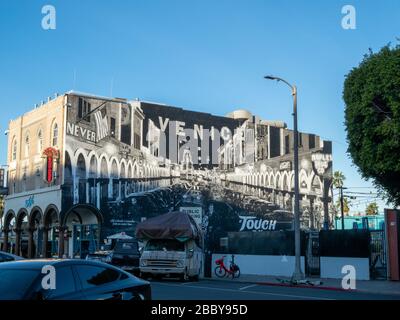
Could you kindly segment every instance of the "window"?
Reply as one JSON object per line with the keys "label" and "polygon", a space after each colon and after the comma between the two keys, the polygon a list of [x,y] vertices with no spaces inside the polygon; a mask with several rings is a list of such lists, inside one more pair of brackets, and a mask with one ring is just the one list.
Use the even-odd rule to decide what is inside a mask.
{"label": "window", "polygon": [[135,253],[139,251],[138,244],[137,242],[124,242],[118,241],[120,242],[117,242],[115,249],[116,252],[135,252]]}
{"label": "window", "polygon": [[311,134],[309,136],[309,149],[314,149],[315,147],[316,142],[315,135]]}
{"label": "window", "polygon": [[78,118],[86,121],[90,121],[90,116],[88,117],[83,117],[87,114],[91,112],[91,103],[90,103],[85,100],[81,98],[79,98],[78,103]]}
{"label": "window", "polygon": [[33,282],[39,275],[39,271],[35,270],[29,270],[23,269],[19,270],[13,269],[4,269],[4,268],[0,270],[0,300],[17,300],[22,299]]}
{"label": "window", "polygon": [[91,288],[99,286],[116,281],[120,278],[121,274],[117,271],[112,269],[105,268],[85,265],[77,266],[77,271],[83,287],[85,289]]}
{"label": "window", "polygon": [[25,137],[25,154],[24,152],[25,158],[29,157],[30,144],[30,140],[29,135],[28,133]]}
{"label": "window", "polygon": [[57,268],[56,271],[56,289],[52,290],[49,290],[50,294],[49,296],[54,299],[54,298],[58,298],[68,294],[76,292],[75,281],[71,267],[63,267],[61,268]]}
{"label": "window", "polygon": [[299,147],[302,147],[303,146],[302,133],[298,133],[298,143]]}
{"label": "window", "polygon": [[12,261],[15,259],[11,256],[10,256],[3,254],[0,253],[0,262],[5,262]]}
{"label": "window", "polygon": [[81,98],[79,98],[78,103],[78,115],[79,119],[81,119],[83,115],[83,99]]}
{"label": "window", "polygon": [[17,142],[15,137],[12,145],[12,161],[15,161],[17,157]]}
{"label": "window", "polygon": [[53,127],[53,131],[52,146],[57,146],[58,142],[58,126],[56,122]]}
{"label": "window", "polygon": [[164,239],[160,240],[156,239],[158,240],[150,240],[147,244],[145,248],[146,251],[184,251],[185,247],[184,243],[177,240]]}
{"label": "window", "polygon": [[135,116],[134,123],[134,148],[138,150],[140,150],[141,146],[141,137],[142,125],[140,120],[136,117]]}
{"label": "window", "polygon": [[110,118],[111,122],[111,137],[114,137],[115,139],[116,122],[116,119],[112,117]]}
{"label": "window", "polygon": [[43,149],[43,136],[42,129],[39,129],[37,137],[37,141],[38,145],[37,146],[38,150],[37,151],[40,155]]}
{"label": "window", "polygon": [[290,152],[290,139],[289,135],[286,135],[285,138],[285,154],[289,154]]}

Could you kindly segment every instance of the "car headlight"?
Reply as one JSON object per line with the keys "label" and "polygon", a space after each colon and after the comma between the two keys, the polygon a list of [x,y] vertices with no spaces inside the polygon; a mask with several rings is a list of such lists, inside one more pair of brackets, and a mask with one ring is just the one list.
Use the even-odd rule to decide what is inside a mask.
{"label": "car headlight", "polygon": [[176,266],[179,267],[183,267],[184,266],[184,262],[182,260],[178,260]]}
{"label": "car headlight", "polygon": [[141,260],[140,263],[141,266],[143,267],[147,266],[147,260]]}

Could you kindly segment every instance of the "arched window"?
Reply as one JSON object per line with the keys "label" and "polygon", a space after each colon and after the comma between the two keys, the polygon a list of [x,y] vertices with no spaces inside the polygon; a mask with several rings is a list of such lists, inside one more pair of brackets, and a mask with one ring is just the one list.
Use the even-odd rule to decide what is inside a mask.
{"label": "arched window", "polygon": [[58,142],[58,127],[57,123],[54,123],[53,128],[53,130],[52,135],[53,133],[52,142],[52,146],[57,146]]}
{"label": "arched window", "polygon": [[38,150],[36,151],[40,154],[42,153],[43,147],[43,136],[42,129],[39,129],[37,136],[37,143],[38,143],[37,148]]}
{"label": "arched window", "polygon": [[24,154],[25,158],[28,158],[29,157],[30,145],[30,141],[29,134],[26,134],[25,139],[25,143]]}
{"label": "arched window", "polygon": [[12,145],[12,161],[16,161],[17,155],[17,141],[15,137],[14,137]]}

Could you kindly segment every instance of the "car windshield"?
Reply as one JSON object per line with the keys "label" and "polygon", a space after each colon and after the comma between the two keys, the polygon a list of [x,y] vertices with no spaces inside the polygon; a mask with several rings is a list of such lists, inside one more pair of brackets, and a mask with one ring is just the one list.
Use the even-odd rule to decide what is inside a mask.
{"label": "car windshield", "polygon": [[115,251],[120,252],[126,251],[133,252],[137,252],[138,250],[138,243],[136,242],[117,242],[115,249]]}
{"label": "car windshield", "polygon": [[0,269],[0,300],[15,300],[22,299],[33,282],[37,277],[40,272],[36,270],[22,269]]}
{"label": "car windshield", "polygon": [[184,243],[177,240],[150,240],[147,244],[145,248],[146,251],[183,251],[185,250]]}

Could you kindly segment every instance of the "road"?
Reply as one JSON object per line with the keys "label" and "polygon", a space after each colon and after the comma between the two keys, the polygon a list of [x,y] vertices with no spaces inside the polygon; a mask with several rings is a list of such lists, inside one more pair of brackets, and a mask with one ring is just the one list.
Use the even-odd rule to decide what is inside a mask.
{"label": "road", "polygon": [[188,282],[184,283],[172,280],[165,280],[161,281],[152,281],[152,291],[154,300],[400,300],[400,295],[390,295],[370,293],[354,292],[348,292],[332,290],[287,287],[259,285],[248,283],[243,283],[224,281],[206,280],[202,280],[198,282]]}

